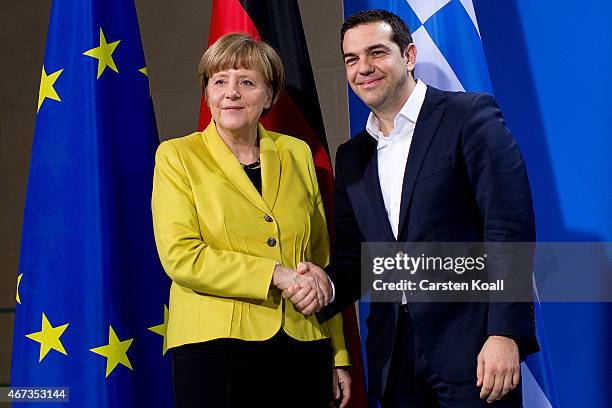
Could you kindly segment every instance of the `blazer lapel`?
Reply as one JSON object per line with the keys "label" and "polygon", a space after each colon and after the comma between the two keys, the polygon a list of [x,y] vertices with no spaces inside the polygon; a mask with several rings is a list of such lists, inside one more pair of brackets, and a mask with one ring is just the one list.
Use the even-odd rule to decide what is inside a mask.
{"label": "blazer lapel", "polygon": [[367,162],[365,168],[363,182],[364,192],[368,199],[373,210],[373,216],[375,227],[379,231],[376,235],[380,237],[386,237],[380,241],[388,242],[395,240],[391,226],[388,220],[388,216],[384,204],[378,171],[377,148],[376,142],[369,134],[367,136],[370,145],[366,157]]}
{"label": "blazer lapel", "polygon": [[[203,133],[204,142],[206,146],[221,172],[225,175],[231,185],[249,200],[254,205],[265,213],[269,213],[269,209],[261,196],[248,177],[237,159],[218,133],[213,120],[210,123]],[[265,181],[263,171],[264,164],[262,159],[262,185],[265,185]],[[260,156],[262,151],[260,147]]]}
{"label": "blazer lapel", "polygon": [[414,187],[423,161],[426,154],[443,115],[445,106],[441,103],[446,99],[444,93],[432,87],[428,87],[423,105],[418,117],[407,161],[404,175],[401,199],[398,235],[399,240],[403,239],[406,220],[409,213]]}
{"label": "blazer lapel", "polygon": [[262,177],[262,193],[263,199],[269,208],[273,209],[275,205],[279,189],[280,183],[281,164],[279,154],[275,142],[261,124],[258,125],[260,148],[260,154]]}

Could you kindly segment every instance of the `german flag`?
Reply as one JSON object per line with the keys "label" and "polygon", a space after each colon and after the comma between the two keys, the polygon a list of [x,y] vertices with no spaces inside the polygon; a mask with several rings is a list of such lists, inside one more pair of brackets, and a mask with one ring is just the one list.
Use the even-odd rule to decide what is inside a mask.
{"label": "german flag", "polygon": [[[312,151],[331,236],[333,240],[333,172],[313,74],[297,1],[293,0],[214,0],[213,5],[208,45],[212,45],[222,35],[232,32],[241,32],[246,33],[257,39],[265,41],[277,51],[283,62],[286,76],[284,92],[278,102],[261,122],[268,129],[300,138],[308,143]],[[354,308],[347,308],[343,313],[346,340],[350,350],[352,365],[350,374],[352,379],[351,400],[348,407],[357,408],[367,407],[360,341],[356,316]],[[198,126],[201,131],[207,126],[211,117],[202,94],[199,122]]]}

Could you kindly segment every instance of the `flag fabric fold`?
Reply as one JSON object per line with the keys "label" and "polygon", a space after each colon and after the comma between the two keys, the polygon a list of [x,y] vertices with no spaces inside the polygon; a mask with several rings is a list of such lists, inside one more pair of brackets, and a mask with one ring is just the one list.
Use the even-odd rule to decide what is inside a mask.
{"label": "flag fabric fold", "polygon": [[68,387],[71,405],[87,407],[144,406],[172,406],[169,358],[165,353],[166,306],[169,282],[161,267],[154,244],[150,207],[154,156],[158,140],[146,66],[133,0],[87,0],[76,2],[54,0],[52,7],[38,101],[22,234],[13,347],[11,386]]}

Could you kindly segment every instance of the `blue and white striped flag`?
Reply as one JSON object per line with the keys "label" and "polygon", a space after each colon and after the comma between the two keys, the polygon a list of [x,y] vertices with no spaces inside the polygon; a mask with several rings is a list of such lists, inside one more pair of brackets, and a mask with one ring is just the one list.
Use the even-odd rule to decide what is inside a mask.
{"label": "blue and white striped flag", "polygon": [[[414,76],[427,84],[447,91],[467,91],[493,93],[477,20],[472,0],[344,0],[344,12],[346,17],[363,10],[376,8],[388,10],[398,15],[406,22],[412,33],[417,50],[417,62]],[[548,408],[557,406],[557,397],[548,355],[543,315],[540,306],[536,304],[537,335],[542,349],[540,353],[530,356],[527,362],[522,364],[523,395],[525,408]],[[350,89],[349,102],[351,134],[356,134],[364,128],[369,110]],[[363,301],[360,305],[360,326],[363,345],[367,334],[365,319],[369,311],[369,303]]]}
{"label": "blue and white striped flag", "polygon": [[415,69],[415,75],[427,84],[446,90],[459,91],[476,91],[492,93],[492,88],[481,42],[479,30],[473,6],[471,0],[425,0],[408,0],[401,9],[405,7],[406,11],[412,13],[410,27],[412,31],[414,41],[417,46],[417,65]]}

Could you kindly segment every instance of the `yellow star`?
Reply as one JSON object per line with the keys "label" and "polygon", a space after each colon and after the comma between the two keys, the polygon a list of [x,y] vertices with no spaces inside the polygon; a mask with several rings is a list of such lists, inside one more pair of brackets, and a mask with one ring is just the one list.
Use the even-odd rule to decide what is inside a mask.
{"label": "yellow star", "polygon": [[163,338],[163,344],[162,355],[165,355],[167,351],[167,327],[169,312],[168,307],[164,304],[164,322],[161,324],[147,328],[149,330],[162,336]]}
{"label": "yellow star", "polygon": [[25,336],[40,343],[40,350],[39,361],[40,363],[50,350],[53,349],[67,356],[67,354],[60,340],[60,338],[68,326],[68,323],[61,326],[53,327],[48,320],[45,314],[42,312],[42,326],[41,331],[29,334]]}
{"label": "yellow star", "polygon": [[128,349],[133,341],[133,338],[122,341],[121,342],[110,325],[109,328],[109,341],[107,345],[102,346],[90,349],[91,352],[101,355],[107,358],[106,371],[106,378],[110,374],[119,363],[127,367],[132,370],[131,364],[126,354]]}
{"label": "yellow star", "polygon": [[64,69],[61,69],[48,75],[46,73],[43,65],[42,71],[39,91],[39,95],[37,112],[39,111],[42,104],[46,98],[47,98],[62,102],[60,98],[53,86],[56,81]]}
{"label": "yellow star", "polygon": [[23,272],[22,274],[18,275],[17,280],[16,297],[16,299],[17,303],[21,304],[19,291],[19,287],[21,280],[23,276]]}
{"label": "yellow star", "polygon": [[[140,72],[146,76],[148,79],[148,73],[147,68],[146,66],[138,70]],[[151,96],[150,84],[149,87],[150,98]]]}
{"label": "yellow star", "polygon": [[107,43],[103,32],[100,26],[100,45],[96,47],[84,52],[83,54],[90,57],[98,59],[97,76],[98,80],[104,71],[107,66],[117,73],[119,72],[112,57],[113,53],[120,42],[120,40],[111,43]]}

